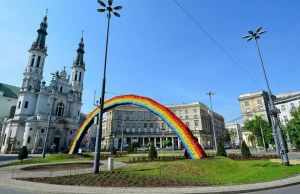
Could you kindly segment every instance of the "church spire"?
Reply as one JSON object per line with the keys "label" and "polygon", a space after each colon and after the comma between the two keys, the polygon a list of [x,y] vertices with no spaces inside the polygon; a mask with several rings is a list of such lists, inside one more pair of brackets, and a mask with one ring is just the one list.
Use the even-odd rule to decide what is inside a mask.
{"label": "church spire", "polygon": [[47,30],[48,25],[47,21],[47,17],[48,9],[46,9],[46,14],[41,23],[40,22],[40,27],[38,30],[37,29],[38,35],[35,42],[32,45],[31,49],[46,49],[44,50],[48,49],[45,47],[45,43],[47,34],[48,34],[46,30]]}
{"label": "church spire", "polygon": [[83,34],[83,30],[82,33],[82,37],[78,45],[79,46],[77,50],[77,55],[76,59],[73,64],[73,66],[80,66],[84,68],[85,68],[85,64],[83,58],[84,52],[85,54],[84,47]]}

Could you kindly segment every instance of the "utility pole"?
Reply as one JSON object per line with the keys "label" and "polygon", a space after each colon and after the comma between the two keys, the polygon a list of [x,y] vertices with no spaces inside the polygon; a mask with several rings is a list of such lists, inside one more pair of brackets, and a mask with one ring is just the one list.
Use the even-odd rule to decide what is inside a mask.
{"label": "utility pole", "polygon": [[214,92],[209,92],[205,94],[208,95],[209,95],[210,99],[211,113],[212,125],[213,129],[214,143],[214,147],[217,152],[217,144],[215,131],[214,124],[214,120],[212,106],[212,101],[211,96],[214,95]]}
{"label": "utility pole", "polygon": [[[283,163],[286,167],[287,166],[289,165],[289,161],[285,146],[279,123],[278,116],[278,112],[276,111],[270,88],[265,70],[262,58],[257,40],[261,37],[258,35],[260,35],[266,32],[264,29],[262,32],[262,27],[260,27],[255,31],[257,32],[254,32],[250,30],[248,31],[249,35],[244,36],[243,38],[247,38],[249,42],[253,38],[254,38],[257,48],[263,71],[266,83],[268,89],[268,93],[270,104],[270,113],[269,113],[273,119],[273,120],[272,124],[274,125],[274,129],[272,130],[276,129],[277,134],[280,144],[281,151]],[[274,138],[275,142],[277,138],[275,136]]]}
{"label": "utility pole", "polygon": [[262,137],[263,143],[266,153],[267,151],[266,144],[265,143],[263,130],[261,124],[260,126]]}

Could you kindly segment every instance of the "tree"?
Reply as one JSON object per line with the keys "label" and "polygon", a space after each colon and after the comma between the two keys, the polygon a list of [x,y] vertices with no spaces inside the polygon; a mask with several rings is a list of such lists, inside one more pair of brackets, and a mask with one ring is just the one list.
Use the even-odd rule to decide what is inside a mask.
{"label": "tree", "polygon": [[18,154],[18,159],[22,161],[22,163],[24,159],[28,158],[28,153],[27,146],[23,146],[20,150]]}
{"label": "tree", "polygon": [[293,118],[286,124],[286,127],[283,127],[283,135],[287,135],[286,134],[288,131],[291,141],[296,148],[299,149],[300,149],[300,105],[297,110],[297,111],[292,113]]}
{"label": "tree", "polygon": [[169,140],[164,140],[163,142],[163,146],[166,147],[168,146],[172,146],[172,142]]}
{"label": "tree", "polygon": [[152,160],[155,158],[157,158],[157,151],[153,143],[151,142],[148,156],[150,156],[148,157]]}
{"label": "tree", "polygon": [[245,122],[245,129],[246,129],[252,132],[255,137],[257,145],[263,147],[263,142],[261,130],[261,127],[263,132],[265,143],[268,144],[274,144],[274,141],[272,133],[272,128],[267,121],[258,116],[254,116],[256,117],[252,120],[251,121],[249,120]]}
{"label": "tree", "polygon": [[220,141],[218,141],[217,152],[216,156],[217,155],[218,156],[222,156],[226,157],[227,155],[227,154],[222,142]]}
{"label": "tree", "polygon": [[244,140],[242,143],[241,150],[241,154],[243,158],[247,158],[251,157],[251,154],[249,148],[246,144]]}

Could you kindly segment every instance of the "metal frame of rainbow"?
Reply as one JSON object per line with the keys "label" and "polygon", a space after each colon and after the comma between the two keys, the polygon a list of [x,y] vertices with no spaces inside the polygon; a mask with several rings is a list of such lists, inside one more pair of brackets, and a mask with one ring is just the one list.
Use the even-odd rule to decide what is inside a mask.
{"label": "metal frame of rainbow", "polygon": [[[167,124],[177,135],[183,144],[190,156],[194,159],[205,158],[207,155],[193,135],[189,128],[169,109],[166,107],[149,98],[130,94],[130,95],[117,96],[109,100],[104,103],[104,112],[110,109],[120,105],[127,105],[131,104],[143,107],[151,111],[163,119]],[[76,150],[77,151],[83,138],[85,134],[89,128],[93,123],[93,118],[100,112],[98,107],[93,110],[83,123],[79,129],[75,137],[69,151],[69,154],[73,154]]]}

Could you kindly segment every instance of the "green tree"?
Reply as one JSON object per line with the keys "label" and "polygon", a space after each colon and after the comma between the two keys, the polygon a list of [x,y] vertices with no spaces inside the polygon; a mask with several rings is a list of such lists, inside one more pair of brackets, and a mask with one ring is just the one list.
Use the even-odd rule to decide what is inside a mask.
{"label": "green tree", "polygon": [[18,154],[18,160],[21,160],[23,162],[24,159],[28,158],[28,153],[27,146],[23,146],[20,150]]}
{"label": "green tree", "polygon": [[155,158],[157,158],[157,151],[153,143],[151,142],[148,156],[150,156],[148,157],[152,160]]}
{"label": "green tree", "polygon": [[116,155],[117,151],[114,146],[111,151],[111,152],[112,155]]}
{"label": "green tree", "polygon": [[246,144],[244,140],[242,143],[241,149],[241,153],[242,157],[247,158],[251,157],[251,154],[249,148]]}
{"label": "green tree", "polygon": [[169,140],[165,140],[163,141],[163,145],[164,147],[168,146],[172,146],[172,142]]}
{"label": "green tree", "polygon": [[263,147],[263,141],[262,137],[261,128],[259,127],[262,127],[264,138],[266,144],[274,144],[274,141],[272,133],[272,128],[267,121],[258,116],[254,116],[256,117],[252,120],[250,122],[249,120],[245,122],[245,129],[246,129],[252,132],[255,137],[257,145]]}
{"label": "green tree", "polygon": [[[287,132],[289,133],[290,139],[293,145],[294,146],[298,149],[300,149],[300,106],[299,106],[296,112],[292,113],[293,118],[289,121],[288,122],[285,127],[282,128],[283,135],[286,136]],[[285,138],[284,138],[285,140],[287,139]]]}
{"label": "green tree", "polygon": [[227,154],[222,142],[220,141],[218,141],[217,150],[217,154],[215,155],[220,156],[228,157],[227,156]]}

